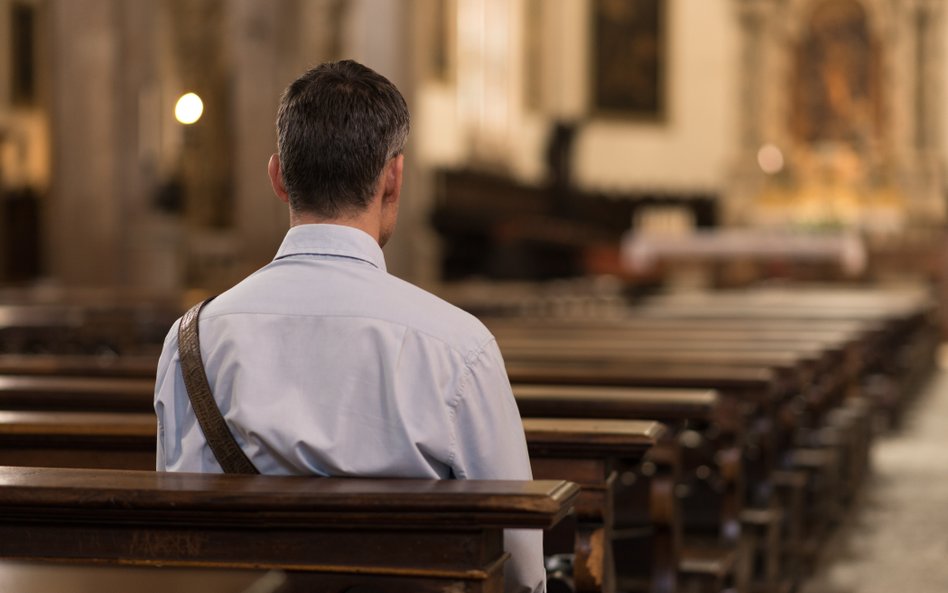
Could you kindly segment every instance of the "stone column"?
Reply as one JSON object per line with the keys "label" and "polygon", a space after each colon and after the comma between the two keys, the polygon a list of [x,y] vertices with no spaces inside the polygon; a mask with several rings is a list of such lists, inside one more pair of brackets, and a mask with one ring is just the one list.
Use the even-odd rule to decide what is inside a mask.
{"label": "stone column", "polygon": [[764,78],[764,48],[767,0],[735,0],[735,12],[741,26],[742,38],[742,47],[740,55],[741,85],[739,96],[741,107],[739,144],[736,148],[736,161],[734,169],[734,179],[721,207],[723,223],[727,225],[746,223],[752,215],[752,200],[760,186],[760,173],[756,166],[756,153],[761,144],[762,124],[761,119],[761,104],[767,95],[763,86]]}
{"label": "stone column", "polygon": [[917,90],[919,94],[917,102],[918,110],[917,146],[919,153],[920,174],[923,178],[925,198],[927,203],[925,207],[925,217],[928,222],[943,221],[945,217],[943,161],[942,145],[939,133],[941,129],[941,120],[939,113],[943,82],[941,54],[941,23],[944,7],[944,0],[920,0],[917,8],[919,61],[918,72],[920,83]]}
{"label": "stone column", "polygon": [[54,277],[65,285],[97,285],[114,286],[123,282],[124,270],[120,162],[115,147],[126,129],[120,92],[121,46],[114,33],[117,26],[120,0],[62,0],[49,3],[53,69],[51,101],[53,168],[51,195],[47,210],[48,268]]}
{"label": "stone column", "polygon": [[178,235],[176,226],[163,221],[151,202],[158,181],[157,124],[165,107],[154,100],[158,86],[155,3],[118,0],[54,0],[47,3],[52,71],[50,78],[50,110],[53,154],[50,198],[45,214],[47,268],[54,280],[65,286],[114,287],[151,293],[170,292],[178,288],[179,276],[176,253]]}
{"label": "stone column", "polygon": [[272,193],[267,174],[267,160],[276,150],[275,118],[281,92],[291,78],[303,72],[284,73],[285,62],[297,64],[295,47],[297,39],[293,33],[299,14],[296,0],[272,0],[262,3],[256,0],[232,0],[228,6],[230,22],[227,37],[233,57],[233,110],[232,121],[234,140],[233,186],[235,211],[234,231],[239,239],[236,244],[241,254],[241,264],[245,272],[258,268],[272,259],[288,226],[287,209]]}
{"label": "stone column", "polygon": [[181,232],[179,221],[159,211],[154,200],[157,188],[161,182],[160,157],[161,121],[170,118],[171,106],[163,104],[160,99],[159,49],[156,22],[160,22],[158,2],[118,2],[114,35],[118,41],[118,54],[116,60],[119,86],[116,101],[121,102],[121,132],[116,136],[113,148],[117,165],[117,182],[121,257],[123,265],[121,283],[134,291],[147,295],[170,294],[180,289],[181,276],[179,247]]}

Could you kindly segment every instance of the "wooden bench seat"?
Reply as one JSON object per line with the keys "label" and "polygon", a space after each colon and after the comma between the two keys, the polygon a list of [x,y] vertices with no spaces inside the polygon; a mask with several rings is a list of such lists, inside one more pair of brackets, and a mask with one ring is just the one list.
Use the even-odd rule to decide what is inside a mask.
{"label": "wooden bench seat", "polygon": [[671,296],[655,299],[635,310],[635,316],[691,322],[712,319],[717,322],[760,321],[770,324],[776,319],[811,325],[845,322],[878,324],[876,357],[870,366],[894,382],[890,393],[878,395],[878,399],[884,404],[888,416],[896,422],[905,401],[931,372],[939,335],[934,302],[920,291],[913,294],[878,293],[870,299],[853,291],[838,295],[831,301],[828,293],[816,294],[804,301],[790,290],[779,294],[759,290],[725,294],[719,293]]}
{"label": "wooden bench seat", "polygon": [[[644,506],[669,509],[667,513],[650,515],[649,530],[655,537],[651,540],[663,546],[665,534],[677,529],[680,520],[672,488],[651,490],[645,500],[640,501],[624,497],[620,475],[639,467],[648,452],[654,448],[667,431],[663,425],[650,421],[562,418],[524,418],[523,423],[535,479],[547,479],[557,476],[577,483],[583,488],[576,504],[577,523],[572,550],[548,550],[553,553],[573,551],[573,583],[576,591],[616,591],[617,573],[637,572],[638,559],[625,555],[614,556],[614,532],[617,516],[623,514],[621,504],[638,503]],[[675,592],[678,551],[672,549],[669,555],[654,555],[640,576],[655,585],[653,591]]]}
{"label": "wooden bench seat", "polygon": [[[781,494],[779,507],[772,507],[762,495],[745,512],[744,529],[773,552],[774,526],[782,524],[789,538],[785,549],[791,556],[809,551],[844,503],[853,498],[866,468],[876,406],[890,415],[902,407],[908,395],[931,368],[936,341],[930,300],[913,295],[872,294],[870,299],[851,291],[806,293],[801,299],[796,291],[751,290],[745,291],[651,298],[621,315],[576,319],[546,317],[484,319],[500,343],[516,390],[516,381],[577,386],[713,388],[741,403],[756,402],[758,412],[741,414],[751,440],[768,431],[775,433],[776,463],[759,464],[748,456],[750,483],[764,484]],[[772,380],[770,389],[730,391],[725,382],[713,382],[711,368],[738,376],[737,369],[764,371]],[[774,554],[769,552],[763,581],[771,591],[786,584],[775,571]],[[569,404],[571,413],[581,414],[581,404]],[[776,469],[766,477],[759,472],[760,466]],[[796,558],[786,557],[783,564],[792,568]],[[818,509],[821,523],[812,522]]]}
{"label": "wooden bench seat", "polygon": [[0,376],[20,375],[37,376],[134,378],[155,380],[158,360],[157,356],[145,355],[110,355],[78,354],[66,355],[44,354],[0,354]]}
{"label": "wooden bench seat", "polygon": [[0,410],[42,410],[128,412],[154,412],[154,379],[53,376],[0,375]]}
{"label": "wooden bench seat", "polygon": [[[6,422],[0,422],[0,462],[15,463],[27,452],[32,465],[52,465],[72,467],[112,467],[148,469],[154,466],[154,419],[151,413],[151,386],[141,382],[122,380],[115,381],[111,389],[106,389],[110,380],[95,378],[13,377],[0,379],[0,407],[14,403],[20,408],[74,410],[91,408],[113,411],[108,413],[91,414],[87,412],[69,414],[6,413]],[[708,404],[716,402],[716,396],[706,391],[695,393],[664,391],[670,395],[677,396],[677,404],[668,398],[657,408],[653,389],[651,404],[640,408],[636,418],[650,418],[649,413],[681,423],[683,417],[662,409],[673,403],[673,410],[684,411],[694,421],[700,421],[714,409]],[[663,538],[662,534],[677,529],[668,518],[650,517],[646,509],[631,513],[618,511],[624,518],[633,515],[651,522],[651,528],[656,540]],[[673,476],[655,476],[655,493],[636,500],[648,506],[649,499],[674,491],[673,487],[659,485],[660,479],[677,479],[677,473]],[[4,424],[11,426],[18,424],[17,432],[8,438],[7,454],[2,449]],[[591,418],[589,410],[600,411],[605,418],[620,417],[599,406],[587,407],[584,417]],[[117,436],[124,431],[137,434],[135,442]],[[735,503],[726,504],[733,521],[739,508]],[[657,567],[649,565],[648,570],[655,572],[668,571],[667,566]],[[82,446],[72,447],[63,444],[82,439]],[[735,496],[740,494],[739,482],[731,490]],[[670,553],[666,555],[673,564],[678,553]],[[538,433],[530,433],[531,444],[538,438]],[[727,421],[731,427],[737,426],[738,420]],[[143,414],[131,413],[127,410],[143,410]],[[515,386],[515,392],[522,393],[522,386]],[[670,542],[667,546],[676,547],[678,542]],[[33,435],[27,438],[27,426]],[[116,411],[127,418],[116,417]],[[554,412],[556,406],[545,409]],[[562,418],[563,413],[551,413]],[[532,449],[535,458],[538,450]]]}
{"label": "wooden bench seat", "polygon": [[[508,372],[514,385],[521,379],[555,384],[562,383],[565,375],[574,382],[587,381],[616,386],[708,387],[717,389],[735,409],[743,411],[742,423],[746,426],[751,444],[743,449],[743,462],[748,485],[742,506],[752,509],[771,509],[775,503],[777,491],[771,477],[783,460],[788,458],[792,436],[783,432],[794,427],[781,422],[778,415],[779,408],[787,403],[788,392],[778,382],[775,369],[750,367],[671,367],[655,365],[625,364],[615,361],[606,363],[594,361],[557,361],[547,364],[544,372],[543,363],[520,363],[515,359],[508,363]],[[780,513],[789,523],[802,524],[804,520],[801,509],[797,509],[801,514]],[[766,554],[764,549],[752,549],[745,553],[752,557]],[[775,536],[769,535],[756,541],[773,543]],[[767,556],[771,562],[779,561],[781,553]],[[768,573],[779,573],[780,569],[772,566],[767,569]],[[778,532],[782,527],[775,523],[770,529]]]}
{"label": "wooden bench seat", "polygon": [[[851,497],[865,471],[873,412],[865,402],[881,402],[890,410],[904,406],[905,396],[928,370],[934,342],[926,322],[926,305],[919,300],[895,298],[853,299],[851,293],[840,293],[828,304],[818,303],[819,294],[800,299],[765,291],[754,294],[729,294],[706,297],[657,299],[623,319],[583,320],[582,324],[547,319],[531,323],[487,321],[504,351],[512,381],[527,378],[533,383],[637,387],[716,388],[732,406],[731,415],[747,443],[748,501],[754,503],[745,514],[745,531],[753,525],[772,526],[777,517],[793,517],[792,503],[774,513],[763,492],[775,488],[813,496],[808,484],[827,483],[826,472],[837,463],[839,497]],[[17,371],[0,357],[0,376],[7,367],[10,374],[73,374],[77,376],[120,376],[153,379],[155,361],[131,364],[129,359],[89,367],[89,360],[21,361]],[[148,397],[134,395],[127,400],[151,412],[150,384]],[[766,385],[750,387],[754,373],[767,377]],[[774,536],[761,527],[761,540]],[[67,396],[54,405],[68,407]],[[810,503],[797,503],[805,513]],[[707,382],[717,372],[719,381]],[[0,381],[0,402],[5,397]],[[122,395],[109,395],[118,403]],[[738,378],[728,382],[724,375]],[[803,547],[799,539],[792,546]]]}
{"label": "wooden bench seat", "polygon": [[[571,479],[583,485],[582,493],[576,504],[577,525],[575,537],[571,536],[569,553],[576,553],[578,572],[574,577],[578,591],[611,591],[614,584],[610,534],[614,516],[616,472],[639,465],[646,453],[664,433],[664,427],[656,422],[631,421],[563,419],[524,419],[524,427],[536,478]],[[0,412],[0,464],[84,468],[153,469],[156,433],[156,422],[153,414],[27,411]],[[656,572],[668,571],[668,567],[655,567]],[[674,516],[664,520],[674,522],[679,520]]]}
{"label": "wooden bench seat", "polygon": [[791,444],[789,439],[801,428],[815,430],[822,426],[823,416],[843,399],[842,393],[852,374],[841,355],[843,348],[828,347],[819,343],[805,343],[795,348],[772,344],[760,345],[752,341],[727,345],[680,338],[652,340],[624,337],[601,340],[581,335],[576,339],[543,337],[533,340],[526,338],[500,342],[507,362],[534,361],[575,363],[580,362],[646,365],[684,364],[697,365],[763,366],[780,374],[788,400],[778,404],[781,421],[790,425],[784,427],[784,449]]}
{"label": "wooden bench seat", "polygon": [[[706,558],[712,547],[733,560],[726,565],[734,569],[745,549],[739,546],[740,515],[743,504],[743,472],[739,447],[741,426],[732,409],[728,410],[719,394],[712,390],[690,390],[544,385],[527,385],[514,383],[513,390],[523,417],[552,416],[564,418],[654,418],[669,427],[669,435],[649,451],[645,466],[627,469],[621,474],[618,496],[631,502],[616,505],[615,536],[618,554],[630,558],[652,559],[665,557],[678,558],[676,579],[690,581],[694,575],[690,568],[695,565],[694,547],[683,547],[683,543],[696,539],[717,544],[704,546],[699,558]],[[641,570],[624,570],[618,566],[620,587],[625,590],[648,590],[647,584],[668,578],[658,574],[648,580],[641,578]],[[665,497],[667,504],[682,506],[673,513],[681,516],[680,524],[660,520],[667,507],[654,505],[669,491],[673,497]],[[733,582],[738,578],[732,573],[726,581]],[[747,590],[745,583],[738,589]]]}
{"label": "wooden bench seat", "polygon": [[[842,349],[808,342],[795,348],[771,343],[762,345],[752,342],[723,345],[718,343],[681,339],[642,340],[637,338],[598,339],[581,336],[576,339],[523,338],[501,342],[501,348],[508,362],[533,361],[577,363],[583,361],[602,363],[659,365],[680,363],[694,365],[763,366],[779,374],[785,397],[784,401],[776,403],[782,426],[778,426],[781,450],[794,446],[824,446],[819,437],[827,413],[840,404],[845,397],[846,389],[854,374],[854,369],[847,368]],[[835,446],[856,448],[862,442],[854,437],[835,442]],[[847,460],[865,457],[854,449],[844,455]]]}
{"label": "wooden bench seat", "polygon": [[358,586],[380,591],[502,591],[503,528],[550,528],[566,516],[579,493],[577,485],[562,481],[384,480],[170,473],[49,468],[0,467],[0,554],[1,558],[151,566],[208,567],[285,571],[292,590],[346,591]]}
{"label": "wooden bench seat", "polygon": [[155,470],[156,435],[157,423],[154,414],[85,412],[0,411],[0,465],[147,470]]}

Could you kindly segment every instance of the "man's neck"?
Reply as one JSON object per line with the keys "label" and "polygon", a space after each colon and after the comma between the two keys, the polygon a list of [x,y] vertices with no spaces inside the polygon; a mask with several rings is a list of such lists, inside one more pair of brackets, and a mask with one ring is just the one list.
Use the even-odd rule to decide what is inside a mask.
{"label": "man's neck", "polygon": [[371,208],[367,210],[359,213],[355,216],[347,216],[331,218],[321,217],[311,213],[290,211],[290,227],[308,224],[331,224],[343,226],[347,226],[361,230],[374,238],[376,242],[379,242],[380,226],[378,218]]}

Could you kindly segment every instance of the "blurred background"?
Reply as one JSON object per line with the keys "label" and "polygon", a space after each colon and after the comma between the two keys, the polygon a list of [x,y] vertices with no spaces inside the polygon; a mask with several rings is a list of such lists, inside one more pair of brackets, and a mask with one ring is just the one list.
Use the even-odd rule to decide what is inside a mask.
{"label": "blurred background", "polygon": [[287,227],[287,214],[269,189],[265,163],[275,148],[274,116],[282,88],[309,67],[328,60],[355,58],[391,78],[405,94],[414,116],[400,229],[386,251],[391,272],[435,290],[452,281],[528,282],[599,278],[597,285],[625,291],[668,286],[738,286],[768,278],[867,283],[921,281],[941,291],[945,226],[948,107],[943,88],[948,69],[947,20],[940,0],[0,0],[0,284],[50,288],[103,287],[157,294],[223,290],[271,259]]}

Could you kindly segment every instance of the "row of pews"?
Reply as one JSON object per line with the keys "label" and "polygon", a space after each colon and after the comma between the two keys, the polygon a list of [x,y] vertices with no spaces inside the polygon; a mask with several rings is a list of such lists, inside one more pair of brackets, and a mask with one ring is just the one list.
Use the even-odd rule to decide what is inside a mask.
{"label": "row of pews", "polygon": [[[31,339],[24,322],[14,334],[33,345],[26,353],[4,348],[0,361],[0,522],[5,533],[0,538],[0,574],[27,574],[38,559],[95,578],[119,578],[112,572],[161,565],[160,578],[207,578],[187,571],[208,570],[227,588],[257,582],[265,570],[275,590],[382,591],[502,591],[502,528],[545,528],[550,586],[579,591],[786,592],[805,578],[828,535],[864,482],[873,437],[882,423],[894,424],[931,371],[938,339],[932,303],[918,291],[761,290],[661,297],[607,318],[483,317],[498,339],[521,413],[536,481],[525,483],[442,482],[224,476],[161,475],[153,472],[156,431],[152,402],[155,359],[141,333],[110,340],[126,347],[90,354],[49,343],[56,314],[44,319],[39,306],[31,310],[30,324],[46,328]],[[101,563],[137,567],[106,570]],[[111,327],[138,327],[116,321]]]}
{"label": "row of pews", "polygon": [[[830,532],[857,495],[866,474],[872,440],[880,425],[894,424],[932,371],[939,338],[935,307],[923,291],[885,291],[755,289],[751,290],[658,297],[607,319],[491,318],[485,319],[499,341],[523,416],[617,415],[610,399],[620,393],[661,388],[653,396],[667,407],[628,415],[664,421],[670,433],[650,454],[678,452],[674,498],[680,527],[675,532],[679,588],[701,591],[790,591],[807,576]],[[671,389],[710,389],[718,396],[710,410],[675,408]],[[626,545],[622,529],[617,531],[616,551]]]}

